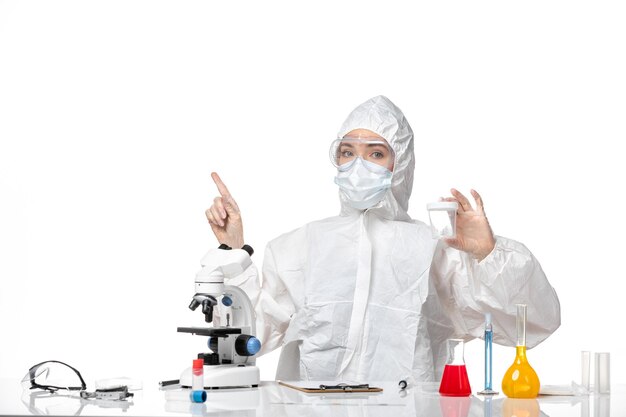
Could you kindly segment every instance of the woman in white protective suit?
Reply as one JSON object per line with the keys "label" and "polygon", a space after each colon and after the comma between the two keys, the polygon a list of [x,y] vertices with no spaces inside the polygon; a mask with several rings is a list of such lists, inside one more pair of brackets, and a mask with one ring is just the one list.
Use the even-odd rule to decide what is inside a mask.
{"label": "woman in white protective suit", "polygon": [[[245,289],[255,306],[257,317],[257,334],[263,344],[261,355],[283,346],[276,379],[394,381],[412,376],[416,381],[432,381],[440,378],[446,358],[446,339],[453,337],[468,340],[483,335],[484,313],[491,312],[496,343],[513,346],[516,342],[515,303],[528,304],[527,345],[533,348],[560,326],[560,308],[557,296],[532,253],[520,243],[493,234],[484,213],[482,198],[472,190],[476,208],[460,193],[453,189],[449,201],[458,201],[457,238],[438,241],[432,238],[430,227],[407,214],[414,172],[413,132],[401,111],[385,96],[377,96],[360,105],[347,117],[331,147],[331,159],[337,168],[341,213],[337,216],[313,222],[272,240],[266,247],[261,280],[254,266],[228,283]],[[212,175],[221,194],[206,212],[211,227],[219,242],[239,249],[244,243],[241,216],[236,203],[216,173]]]}

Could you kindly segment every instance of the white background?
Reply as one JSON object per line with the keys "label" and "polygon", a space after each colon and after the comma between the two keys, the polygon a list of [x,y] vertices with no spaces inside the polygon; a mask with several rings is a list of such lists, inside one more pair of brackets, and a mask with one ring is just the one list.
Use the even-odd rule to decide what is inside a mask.
{"label": "white background", "polygon": [[[100,378],[119,376],[173,379],[204,346],[203,338],[176,333],[176,326],[203,324],[201,314],[187,310],[200,257],[216,243],[203,214],[217,192],[208,174],[219,171],[243,210],[246,241],[257,249],[254,259],[260,267],[264,245],[274,237],[310,221],[337,214],[339,206],[327,150],[345,116],[354,107],[374,95],[385,94],[404,111],[415,132],[417,162],[410,214],[424,220],[426,203],[448,193],[450,187],[481,192],[494,232],[524,242],[536,255],[561,299],[562,327],[528,356],[544,383],[565,383],[579,379],[580,350],[611,351],[614,383],[626,381],[620,370],[626,367],[623,322],[625,172],[622,145],[626,136],[626,8],[622,2],[588,1],[539,1],[517,2],[310,2],[248,2],[80,1],[0,2],[0,377],[21,377],[32,364],[47,359],[64,360],[82,371],[89,384]],[[466,345],[466,360],[474,389],[482,385],[482,341]],[[514,356],[514,349],[497,347],[494,360],[496,387]],[[263,379],[273,379],[277,353],[258,359]]]}

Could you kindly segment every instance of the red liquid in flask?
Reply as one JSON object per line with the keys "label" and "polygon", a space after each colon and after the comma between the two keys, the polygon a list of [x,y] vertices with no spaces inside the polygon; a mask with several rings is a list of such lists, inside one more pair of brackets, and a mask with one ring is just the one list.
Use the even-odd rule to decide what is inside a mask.
{"label": "red liquid in flask", "polygon": [[469,396],[471,393],[471,389],[467,372],[465,365],[445,365],[444,371],[439,390],[439,393],[444,396]]}

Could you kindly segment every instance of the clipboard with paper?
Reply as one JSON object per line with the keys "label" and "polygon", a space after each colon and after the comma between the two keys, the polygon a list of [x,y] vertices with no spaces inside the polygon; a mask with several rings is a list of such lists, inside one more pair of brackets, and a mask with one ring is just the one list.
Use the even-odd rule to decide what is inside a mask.
{"label": "clipboard with paper", "polygon": [[379,387],[373,387],[366,383],[344,382],[323,382],[301,381],[291,381],[287,382],[278,380],[278,384],[302,392],[315,394],[338,393],[370,393],[381,392],[384,390]]}

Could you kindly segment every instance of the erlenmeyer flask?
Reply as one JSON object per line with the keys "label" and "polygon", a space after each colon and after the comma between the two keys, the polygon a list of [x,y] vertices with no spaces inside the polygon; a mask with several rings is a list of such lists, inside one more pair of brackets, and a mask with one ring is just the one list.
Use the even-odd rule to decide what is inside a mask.
{"label": "erlenmeyer flask", "polygon": [[439,390],[440,394],[446,396],[469,396],[471,393],[471,389],[463,355],[464,353],[464,343],[462,339],[447,339],[448,351],[448,360],[445,366]]}
{"label": "erlenmeyer flask", "polygon": [[525,338],[526,334],[526,310],[527,306],[524,304],[517,304],[517,341],[515,361],[510,367],[505,374],[502,381],[502,388],[503,392],[507,397],[514,398],[536,398],[540,389],[540,381],[535,371],[528,362],[526,355],[526,342]]}

